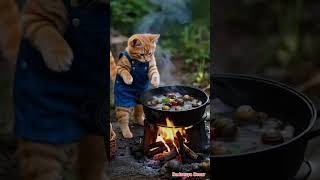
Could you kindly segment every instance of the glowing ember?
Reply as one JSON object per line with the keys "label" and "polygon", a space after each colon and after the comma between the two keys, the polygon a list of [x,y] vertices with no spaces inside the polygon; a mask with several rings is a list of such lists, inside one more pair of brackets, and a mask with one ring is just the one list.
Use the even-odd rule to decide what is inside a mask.
{"label": "glowing ember", "polygon": [[175,142],[176,133],[179,132],[184,138],[185,143],[187,143],[186,134],[186,129],[188,129],[192,127],[192,126],[180,128],[175,127],[174,123],[170,120],[167,118],[166,117],[166,122],[167,126],[165,127],[159,127],[158,134],[156,141],[157,142],[162,141],[167,149],[166,153],[167,152],[170,152],[170,148],[167,143],[171,141],[179,154],[179,151]]}

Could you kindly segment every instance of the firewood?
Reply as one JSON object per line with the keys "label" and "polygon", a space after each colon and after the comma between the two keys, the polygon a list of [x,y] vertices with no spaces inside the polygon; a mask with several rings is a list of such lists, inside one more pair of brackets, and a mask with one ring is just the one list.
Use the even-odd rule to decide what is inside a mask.
{"label": "firewood", "polygon": [[184,141],[183,137],[179,131],[176,133],[177,139],[178,137],[179,147],[179,154],[181,155],[181,159],[182,163],[185,163],[186,157],[186,155],[184,145]]}
{"label": "firewood", "polygon": [[147,153],[146,153],[148,157],[152,157],[157,154],[164,152],[167,148],[164,146],[160,146],[162,147],[158,147],[150,149]]}
{"label": "firewood", "polygon": [[174,159],[178,154],[177,150],[175,148],[172,150],[163,157],[159,159],[162,164],[163,162],[163,164],[168,161]]}
{"label": "firewood", "polygon": [[185,144],[184,145],[184,149],[186,153],[190,158],[195,160],[198,159],[198,154],[197,154]]}
{"label": "firewood", "polygon": [[148,149],[157,148],[155,147],[160,147],[164,146],[164,143],[160,141],[156,142],[152,144],[151,143],[148,147]]}

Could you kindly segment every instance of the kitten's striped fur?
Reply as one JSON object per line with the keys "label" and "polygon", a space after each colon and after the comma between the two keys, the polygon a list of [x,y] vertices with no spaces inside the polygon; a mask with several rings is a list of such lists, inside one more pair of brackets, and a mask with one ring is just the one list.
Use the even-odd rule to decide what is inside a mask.
{"label": "kitten's striped fur", "polygon": [[2,54],[4,58],[8,63],[12,69],[11,68],[12,73],[14,70],[17,54],[19,47],[21,36],[21,27],[20,18],[17,6],[15,2],[15,0],[4,0],[0,1],[0,49]]}
{"label": "kitten's striped fur", "polygon": [[110,64],[110,76],[112,81],[114,81],[116,76],[117,70],[116,63],[111,51],[110,52],[110,60],[109,58]]}
{"label": "kitten's striped fur", "polygon": [[[151,81],[151,85],[157,88],[160,82],[160,76],[156,64],[154,53],[156,49],[156,43],[160,36],[161,35],[155,34],[135,34],[129,38],[128,43],[126,50],[131,57],[138,60],[142,62],[149,62],[149,67],[148,76]],[[116,107],[116,117],[120,125],[122,133],[125,138],[132,138],[133,136],[128,126],[129,122],[129,118],[130,108],[120,107]],[[134,81],[130,73],[131,69],[131,64],[125,56],[122,56],[119,60],[117,67],[117,72],[122,78],[126,84],[130,84]],[[137,105],[134,109],[134,118],[136,119],[137,123],[143,126],[144,124],[144,115],[142,105]]]}
{"label": "kitten's striped fur", "polygon": [[[52,70],[59,72],[68,70],[72,62],[73,56],[71,49],[63,37],[63,35],[68,25],[67,12],[64,6],[63,0],[27,0],[23,10],[23,14],[19,16],[17,5],[14,0],[0,0],[0,45],[1,51],[5,58],[13,64],[15,64],[21,38],[21,31],[23,31],[25,37],[30,40],[35,47],[42,55],[48,67]],[[77,149],[77,160],[75,166],[75,172],[77,172],[78,180],[101,180],[106,179],[104,171],[106,161],[105,146],[103,137],[93,136],[85,136],[78,145],[75,144],[63,145],[43,144],[19,139],[18,144],[17,155],[19,159],[20,173],[23,180],[62,180],[62,174],[64,163],[66,157],[65,152],[65,147],[71,147]],[[76,6],[89,1],[99,1],[107,3],[107,0],[72,0],[72,5]]]}

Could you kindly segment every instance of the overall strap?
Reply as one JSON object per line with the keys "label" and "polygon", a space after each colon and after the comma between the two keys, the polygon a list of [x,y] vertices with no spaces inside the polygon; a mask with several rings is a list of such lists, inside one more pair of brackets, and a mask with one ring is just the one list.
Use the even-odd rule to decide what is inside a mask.
{"label": "overall strap", "polygon": [[122,51],[124,52],[121,52],[119,56],[119,61],[124,55],[129,61],[131,65],[132,63],[132,62],[134,59],[129,55],[127,51]]}
{"label": "overall strap", "polygon": [[132,66],[133,63],[149,67],[149,62],[141,62],[133,58],[129,55],[127,51],[124,51],[120,53],[119,58],[119,59],[124,56],[126,56],[126,57]]}

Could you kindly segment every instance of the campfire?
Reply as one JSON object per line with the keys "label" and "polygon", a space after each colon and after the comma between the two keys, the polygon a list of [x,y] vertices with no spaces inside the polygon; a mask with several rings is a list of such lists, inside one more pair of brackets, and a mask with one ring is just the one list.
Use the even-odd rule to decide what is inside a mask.
{"label": "campfire", "polygon": [[[187,131],[193,127],[192,125],[187,127],[176,127],[170,119],[166,118],[166,126],[158,126],[154,127],[149,125],[150,129],[149,130],[154,132],[152,138],[156,140],[152,143],[146,141],[145,148],[145,152],[148,157],[153,159],[158,160],[162,163],[164,163],[173,159],[177,159],[183,163],[191,163],[198,162],[199,158],[198,154],[191,149],[188,145],[189,144]],[[147,139],[149,138],[144,137]],[[149,134],[151,133],[146,133]]]}
{"label": "campfire", "polygon": [[164,178],[170,178],[176,175],[171,173],[191,173],[193,177],[197,176],[197,173],[202,173],[201,175],[208,177],[210,169],[209,149],[209,129],[207,116],[204,116],[196,121],[195,119],[190,123],[180,123],[179,125],[169,118],[165,118],[164,123],[158,123],[157,120],[149,120],[147,117],[144,122],[144,131],[143,136],[130,143],[130,153],[138,163],[142,164],[153,173],[159,173]]}

